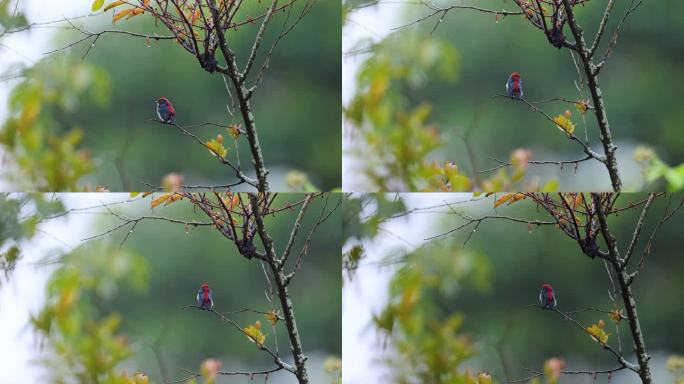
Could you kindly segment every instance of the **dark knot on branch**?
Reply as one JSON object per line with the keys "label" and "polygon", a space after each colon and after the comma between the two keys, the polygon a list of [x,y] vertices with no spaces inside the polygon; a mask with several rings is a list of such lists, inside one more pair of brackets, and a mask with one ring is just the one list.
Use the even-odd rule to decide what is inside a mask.
{"label": "dark knot on branch", "polygon": [[218,62],[213,54],[208,52],[203,53],[198,55],[197,58],[202,68],[210,73],[216,72],[218,66]]}
{"label": "dark knot on branch", "polygon": [[246,239],[242,240],[238,239],[235,243],[237,247],[240,254],[250,259],[257,256],[257,251],[255,245],[251,239]]}
{"label": "dark knot on branch", "polygon": [[560,49],[564,47],[566,43],[566,38],[564,34],[563,33],[561,28],[553,28],[548,32],[547,36],[548,40],[552,45],[558,49]]}

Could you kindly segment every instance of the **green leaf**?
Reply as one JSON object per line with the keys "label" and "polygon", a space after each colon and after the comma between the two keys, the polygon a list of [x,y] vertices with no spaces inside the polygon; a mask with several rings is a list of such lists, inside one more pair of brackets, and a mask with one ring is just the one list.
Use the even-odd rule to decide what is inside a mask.
{"label": "green leaf", "polygon": [[104,4],[104,0],[95,0],[92,5],[92,6],[91,10],[94,12],[98,11]]}
{"label": "green leaf", "polygon": [[550,180],[544,184],[541,190],[541,192],[554,192],[558,190],[559,184],[559,180],[554,178]]}
{"label": "green leaf", "polygon": [[228,151],[220,142],[215,139],[212,139],[206,143],[207,148],[208,148],[211,153],[220,157],[221,158],[225,158],[226,154],[227,156]]}

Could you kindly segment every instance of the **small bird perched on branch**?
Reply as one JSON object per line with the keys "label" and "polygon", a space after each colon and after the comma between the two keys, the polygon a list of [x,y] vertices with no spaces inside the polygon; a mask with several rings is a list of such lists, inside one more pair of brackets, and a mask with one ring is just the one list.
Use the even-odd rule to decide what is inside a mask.
{"label": "small bird perched on branch", "polygon": [[175,110],[172,105],[170,101],[165,97],[161,97],[156,101],[157,109],[157,114],[161,122],[171,124],[175,124]]}
{"label": "small bird perched on branch", "polygon": [[555,292],[551,285],[545,282],[542,286],[539,296],[540,302],[545,309],[555,310],[557,302],[556,301]]}
{"label": "small bird perched on branch", "polygon": [[198,304],[202,310],[212,310],[214,305],[213,298],[213,294],[207,283],[203,283],[200,288],[197,295],[197,300]]}
{"label": "small bird perched on branch", "polygon": [[519,100],[522,99],[523,94],[522,87],[522,82],[519,73],[514,72],[510,75],[506,85],[506,89],[508,97]]}

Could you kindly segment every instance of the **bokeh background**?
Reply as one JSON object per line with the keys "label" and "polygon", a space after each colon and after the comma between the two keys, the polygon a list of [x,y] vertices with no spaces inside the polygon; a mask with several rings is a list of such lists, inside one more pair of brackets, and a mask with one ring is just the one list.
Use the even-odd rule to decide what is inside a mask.
{"label": "bokeh background", "polygon": [[[40,101],[42,106],[37,123],[30,125],[35,141],[49,149],[50,135],[62,135],[75,127],[83,133],[79,145],[95,162],[75,183],[45,185],[44,179],[27,186],[26,177],[5,175],[3,190],[20,191],[29,189],[68,190],[105,186],[112,191],[147,190],[146,182],[160,186],[163,176],[171,172],[183,173],[187,184],[226,184],[234,179],[233,175],[206,150],[174,128],[145,121],[156,117],[154,101],[161,96],[170,98],[176,108],[178,124],[187,125],[209,122],[227,125],[241,122],[238,110],[230,117],[225,106],[231,102],[220,74],[210,75],[200,68],[196,60],[173,42],[147,42],[143,39],[116,35],[102,36],[82,61],[91,41],[51,55],[43,54],[84,37],[61,24],[54,28],[37,26],[25,32],[0,35],[0,72],[4,75],[0,87],[0,122],[22,106]],[[290,190],[299,188],[287,184],[287,174],[296,170],[295,182],[305,175],[316,187],[327,190],[341,186],[340,110],[339,99],[341,79],[339,4],[320,0],[275,50],[264,79],[251,102],[273,190]],[[51,2],[29,0],[18,2],[30,24],[86,15],[90,12],[91,0]],[[110,12],[80,19],[73,22],[92,31],[116,28],[139,32],[166,35],[165,31],[145,15],[112,25]],[[228,38],[243,63],[258,25],[248,25],[244,29],[230,33]],[[193,128],[194,133],[206,140],[223,133],[234,162],[235,148],[225,129],[212,126]],[[12,166],[50,168],[55,161],[17,160],[5,153],[3,167],[10,170]],[[248,147],[244,135],[240,140],[239,151],[244,172],[253,175]],[[278,12],[262,45],[267,49],[282,24],[285,14]],[[16,92],[23,79],[30,79],[40,89],[33,91],[28,86]],[[245,12],[257,13],[263,5],[249,3]],[[15,108],[7,107],[12,89]],[[0,23],[11,30],[8,15]],[[7,13],[12,14],[14,2],[9,2]],[[73,149],[63,149],[65,159]]]}
{"label": "bokeh background", "polygon": [[[101,361],[115,360],[121,339],[132,354],[111,368],[116,372],[145,372],[156,384],[189,376],[179,368],[198,371],[202,361],[209,358],[221,359],[225,371],[254,371],[273,368],[273,359],[261,351],[245,336],[210,313],[182,307],[196,304],[195,296],[200,285],[206,281],[214,290],[215,310],[223,312],[251,309],[266,311],[278,307],[277,296],[272,304],[265,298],[268,288],[260,262],[241,257],[231,244],[213,229],[156,221],[142,222],[130,233],[128,227],[89,241],[81,240],[103,233],[121,223],[104,208],[90,209],[108,203],[111,210],[132,217],[151,215],[207,221],[183,201],[150,209],[151,196],[131,203],[128,194],[66,194],[30,196],[16,194],[0,196],[0,249],[2,269],[12,271],[0,276],[0,358],[3,362],[0,383],[73,382],[86,368],[72,369],[70,363],[82,355],[96,362],[98,354],[88,353],[90,346],[109,353]],[[325,371],[326,360],[341,358],[341,280],[339,262],[341,213],[337,211],[318,228],[303,259],[302,268],[292,281],[290,292],[312,382],[333,383],[336,377]],[[266,220],[277,250],[283,250],[297,213],[294,209]],[[264,315],[252,313],[238,313],[227,316],[243,327],[261,321],[267,344],[273,349],[275,335]],[[316,198],[304,220],[300,234],[308,234],[324,204],[324,199]],[[281,322],[276,329],[282,359],[292,361],[286,330]],[[296,383],[289,373],[277,372],[269,376],[268,383]],[[10,269],[4,253],[14,246],[21,248],[20,257]],[[62,211],[57,207],[48,207],[49,201],[60,201],[70,214],[49,220],[38,220]],[[248,376],[219,377],[217,383],[253,383]],[[276,201],[276,207],[302,199],[299,194],[281,194]],[[114,331],[108,330],[109,316],[120,321]],[[78,292],[74,306],[68,304],[71,291]],[[44,337],[41,326],[53,331],[50,338]],[[297,252],[303,243],[301,239],[294,244]],[[338,196],[331,196],[328,210]],[[128,239],[120,249],[121,240],[128,234]],[[97,369],[108,367],[104,362]]]}
{"label": "bokeh background", "polygon": [[[575,86],[577,73],[568,49],[558,50],[549,45],[544,34],[518,16],[500,17],[472,10],[456,9],[449,11],[434,32],[430,35],[441,14],[412,26],[396,29],[433,12],[418,1],[395,1],[345,0],[344,5],[343,48],[343,103],[347,110],[344,141],[344,184],[346,190],[363,191],[388,190],[418,190],[422,185],[413,186],[392,179],[391,164],[408,160],[407,168],[414,167],[422,158],[440,164],[452,160],[474,183],[477,171],[497,166],[489,157],[507,160],[516,148],[530,149],[535,160],[569,160],[583,157],[581,148],[567,140],[557,128],[523,104],[492,96],[504,93],[504,85],[510,73],[516,71],[522,74],[525,99],[536,101],[559,97],[575,100],[588,97],[588,92],[580,96]],[[671,79],[681,76],[683,26],[679,15],[684,11],[684,3],[672,0],[644,3],[625,22],[616,45],[601,73],[600,80],[618,156],[621,174],[626,190],[663,189],[671,180],[658,180],[662,174],[645,175],[655,157],[674,168],[684,161],[682,136],[678,133],[684,117],[679,106],[679,85]],[[559,181],[558,190],[610,190],[608,175],[601,163],[584,162],[575,173],[573,166],[530,166],[523,182],[508,187],[513,190],[540,185],[556,177]],[[378,102],[377,121],[408,115],[419,105],[431,106],[429,115],[414,132],[399,122],[393,124],[356,124],[351,116],[356,116],[354,97],[369,88],[375,79],[374,89],[394,106],[388,110],[381,109],[385,101]],[[606,2],[588,2],[575,10],[587,37],[594,35]],[[549,103],[539,106],[553,117],[569,109],[577,126],[575,134],[584,139],[584,120],[572,104]],[[616,4],[600,50],[601,55],[629,1]],[[394,150],[397,158],[381,161],[363,153],[375,154],[382,148],[401,145],[402,136],[406,150]],[[482,0],[473,5],[490,9],[516,9],[514,3],[497,0]],[[586,117],[589,138],[594,148],[600,150],[595,118],[589,112]],[[368,173],[368,167],[381,175],[388,185],[383,187]],[[437,0],[428,2],[438,6],[461,5],[460,1]],[[640,152],[640,161],[635,161],[635,149],[644,145],[654,152]],[[426,142],[439,144],[423,156],[422,149]],[[420,132],[435,130],[437,136],[423,139]],[[680,180],[682,169],[665,177]],[[379,80],[387,73],[392,72],[388,85]],[[421,157],[413,158],[410,151],[420,153]],[[366,116],[374,114],[366,104]],[[383,85],[390,87],[385,95]],[[468,153],[466,141],[473,153]],[[481,174],[482,179],[493,174]]]}
{"label": "bokeh background", "polygon": [[[415,209],[454,203],[451,208],[460,213],[477,217],[500,214],[518,218],[543,217],[526,200],[492,209],[496,196],[474,198],[469,194],[378,194],[370,196],[355,195],[346,203],[344,225],[346,256],[357,246],[362,246],[361,256],[345,276],[343,291],[343,375],[345,384],[415,382],[421,380],[401,379],[403,373],[432,372],[426,362],[442,366],[443,371],[488,371],[498,383],[530,376],[522,367],[541,370],[545,360],[555,357],[565,360],[567,370],[611,369],[616,366],[613,355],[603,350],[585,334],[557,314],[530,307],[538,302],[539,289],[544,282],[550,282],[556,290],[559,310],[566,311],[589,307],[608,309],[613,308],[607,292],[611,288],[602,262],[583,256],[574,242],[551,226],[529,229],[526,224],[495,220],[484,221],[474,232],[472,225],[443,238],[430,241],[426,239],[454,228],[465,222],[447,208],[434,208],[386,221],[379,219]],[[665,367],[669,356],[684,353],[684,337],[677,321],[684,313],[679,301],[684,289],[680,277],[684,272],[679,235],[684,216],[680,211],[660,229],[644,267],[633,286],[640,321],[650,355],[654,383],[666,383],[675,381],[675,375]],[[622,252],[626,249],[639,213],[639,209],[624,212],[609,221]],[[572,315],[587,326],[603,318],[611,345],[617,346],[617,334],[609,315],[587,312]],[[646,239],[664,211],[668,199],[661,199],[650,212],[636,254],[638,258]],[[595,381],[585,375],[563,375],[560,383],[608,383],[604,374]],[[407,304],[413,311],[400,326],[400,316],[393,317],[386,311],[390,302],[397,314],[412,296],[416,304]],[[630,361],[635,361],[626,324],[622,324],[620,330],[623,351]],[[639,377],[624,371],[613,375],[611,383],[639,383]],[[644,199],[644,194],[625,194],[617,205],[624,205]],[[442,333],[436,332],[452,317],[461,325]],[[384,330],[390,318],[395,320],[392,334]],[[405,340],[412,343],[400,354],[399,347]],[[680,202],[682,195],[673,195],[672,208]],[[443,351],[439,357],[427,351]],[[432,375],[422,382],[432,382]]]}

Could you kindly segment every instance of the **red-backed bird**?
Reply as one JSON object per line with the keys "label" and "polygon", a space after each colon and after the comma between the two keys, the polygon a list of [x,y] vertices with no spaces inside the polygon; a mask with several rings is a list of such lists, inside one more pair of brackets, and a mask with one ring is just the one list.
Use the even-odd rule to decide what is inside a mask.
{"label": "red-backed bird", "polygon": [[175,122],[175,111],[170,101],[166,97],[161,97],[156,101],[157,109],[157,114],[161,122],[165,123],[174,124]]}
{"label": "red-backed bird", "polygon": [[213,295],[212,291],[209,287],[207,283],[203,283],[200,288],[197,295],[197,302],[201,309],[206,310],[212,310],[214,305],[213,300]]}
{"label": "red-backed bird", "polygon": [[554,310],[557,304],[556,299],[555,292],[551,285],[545,282],[542,286],[539,296],[540,302],[544,308]]}
{"label": "red-backed bird", "polygon": [[506,89],[508,97],[515,99],[522,99],[523,93],[522,86],[522,82],[519,73],[514,72],[510,75],[506,85]]}

